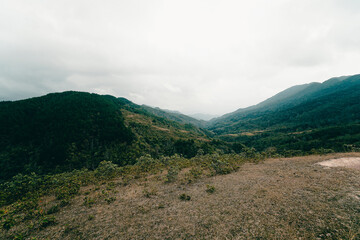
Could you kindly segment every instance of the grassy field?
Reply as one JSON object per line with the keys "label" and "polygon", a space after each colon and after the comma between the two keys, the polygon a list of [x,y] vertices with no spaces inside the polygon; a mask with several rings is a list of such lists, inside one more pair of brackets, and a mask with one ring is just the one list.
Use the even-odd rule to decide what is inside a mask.
{"label": "grassy field", "polygon": [[[273,158],[257,163],[246,163],[234,172],[227,174],[214,174],[200,167],[182,168],[173,180],[169,181],[169,173],[165,170],[159,173],[139,176],[132,179],[118,178],[82,187],[77,195],[71,199],[71,204],[49,213],[55,219],[42,228],[38,228],[25,237],[10,234],[28,227],[29,222],[15,226],[9,230],[0,230],[5,239],[82,239],[360,239],[360,170],[344,168],[327,168],[314,163],[334,158],[347,157],[359,157],[360,153],[342,153],[321,156],[317,155],[292,158]],[[41,207],[48,210],[59,202],[53,195],[41,197]],[[7,211],[5,206],[1,211]]]}

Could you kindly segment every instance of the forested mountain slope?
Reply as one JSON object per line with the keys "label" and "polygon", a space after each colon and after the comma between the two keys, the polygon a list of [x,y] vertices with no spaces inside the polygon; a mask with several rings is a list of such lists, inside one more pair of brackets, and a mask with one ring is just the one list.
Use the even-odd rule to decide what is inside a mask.
{"label": "forested mountain slope", "polygon": [[207,123],[203,120],[199,120],[189,116],[183,114],[178,112],[172,111],[163,110],[159,108],[154,108],[144,105],[142,105],[143,108],[149,112],[157,116],[162,117],[184,124],[191,124],[198,127],[202,128],[206,127]]}
{"label": "forested mountain slope", "polygon": [[346,77],[333,78],[323,83],[313,83],[292,87],[257,105],[244,109],[240,109],[235,112],[223,116],[210,122],[209,130],[213,132],[222,139],[231,142],[240,142],[248,146],[254,147],[258,150],[264,150],[269,147],[276,148],[281,154],[289,150],[301,153],[310,151],[313,149],[327,149],[337,151],[345,151],[360,148],[360,75]]}
{"label": "forested mountain slope", "polygon": [[[66,92],[49,94],[45,96],[18,101],[0,103],[0,179],[6,179],[18,173],[38,172],[36,173],[59,172],[85,167],[94,169],[101,160],[110,160],[120,165],[133,164],[140,155],[149,154],[155,157],[162,155],[171,155],[178,153],[192,157],[201,146],[209,141],[204,132],[191,124],[183,124],[154,115],[144,108],[125,99],[82,92]],[[185,152],[184,146],[188,146],[191,152]]]}
{"label": "forested mountain slope", "polygon": [[323,83],[314,83],[297,86],[292,87],[254,106],[236,111],[225,115],[210,122],[209,130],[211,130],[218,134],[240,133],[247,131],[262,130],[270,128],[287,127],[303,129],[309,128],[313,128],[335,124],[342,124],[360,120],[359,114],[360,84],[360,75],[353,75],[355,76],[334,78],[328,80]]}

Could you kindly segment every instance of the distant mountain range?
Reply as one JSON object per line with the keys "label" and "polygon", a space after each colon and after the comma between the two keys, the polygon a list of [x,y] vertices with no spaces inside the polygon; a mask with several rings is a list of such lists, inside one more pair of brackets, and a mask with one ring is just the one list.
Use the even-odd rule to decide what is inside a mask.
{"label": "distant mountain range", "polygon": [[291,87],[256,105],[238,110],[207,121],[195,118],[209,119],[213,117],[199,114],[188,116],[175,111],[164,110],[143,105],[138,105],[124,98],[80,92],[53,93],[40,97],[17,101],[0,102],[0,180],[7,179],[16,174],[35,172],[39,173],[60,172],[84,167],[94,169],[101,160],[108,160],[121,165],[133,164],[141,156],[149,154],[153,157],[169,156],[175,154],[180,154],[186,157],[193,157],[199,152],[203,154],[218,152],[223,153],[241,152],[245,145],[260,151],[267,151],[274,148],[283,155],[303,154],[318,149],[322,151],[345,151],[360,147],[360,74],[330,79],[322,83],[312,83]]}
{"label": "distant mountain range", "polygon": [[264,150],[271,147],[276,147],[280,152],[297,151],[300,153],[309,152],[315,149],[331,149],[331,151],[344,151],[360,149],[360,75],[354,75],[335,78],[332,78],[322,83],[312,83],[292,87],[256,105],[233,112],[212,120],[208,124],[207,129],[215,134],[219,138],[229,142],[240,142],[245,145],[254,147],[258,150]]}
{"label": "distant mountain range", "polygon": [[313,83],[296,86],[289,88],[262,102],[254,106],[238,110],[215,119],[211,120],[208,125],[208,129],[218,134],[239,133],[251,130],[262,130],[286,127],[297,128],[300,130],[339,124],[344,124],[360,120],[360,74],[352,76],[333,78],[321,83]]}
{"label": "distant mountain range", "polygon": [[189,115],[190,117],[200,120],[208,121],[214,118],[219,117],[219,115],[204,114],[202,113],[195,113],[197,114],[193,114]]}

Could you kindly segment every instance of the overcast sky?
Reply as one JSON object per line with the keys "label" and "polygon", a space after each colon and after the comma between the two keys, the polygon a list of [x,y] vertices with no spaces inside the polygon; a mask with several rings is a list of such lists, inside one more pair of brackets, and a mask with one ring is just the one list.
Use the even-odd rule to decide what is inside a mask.
{"label": "overcast sky", "polygon": [[222,114],[255,104],[291,86],[315,81],[321,82],[335,76],[360,74],[360,0],[166,0],[161,1],[153,0],[60,0],[56,1],[42,0],[0,0],[0,100],[14,100],[67,90],[78,90],[125,97],[136,103],[180,111],[187,114],[196,113]]}

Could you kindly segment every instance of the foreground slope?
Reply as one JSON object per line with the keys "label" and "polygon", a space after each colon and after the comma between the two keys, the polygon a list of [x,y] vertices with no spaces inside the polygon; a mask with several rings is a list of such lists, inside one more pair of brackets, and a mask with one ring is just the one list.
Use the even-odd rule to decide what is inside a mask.
{"label": "foreground slope", "polygon": [[[91,185],[81,188],[79,194],[72,199],[70,204],[51,214],[53,220],[43,228],[32,230],[28,227],[32,220],[27,220],[22,224],[7,231],[2,230],[3,236],[10,236],[17,231],[39,239],[206,239],[360,239],[360,217],[360,179],[359,170],[338,168],[325,168],[315,163],[329,159],[343,157],[360,157],[359,153],[323,155],[310,156],[287,159],[271,159],[259,164],[246,163],[238,171],[225,175],[217,175],[208,177],[206,173],[201,174],[202,164],[183,169],[176,180],[170,183],[165,183],[166,173],[146,174],[130,181],[124,176],[102,185]],[[42,199],[39,207],[47,211],[60,201],[51,196]],[[190,183],[189,176],[193,177]]]}

